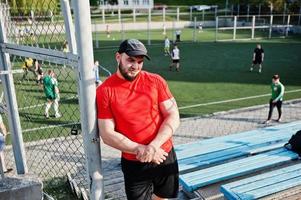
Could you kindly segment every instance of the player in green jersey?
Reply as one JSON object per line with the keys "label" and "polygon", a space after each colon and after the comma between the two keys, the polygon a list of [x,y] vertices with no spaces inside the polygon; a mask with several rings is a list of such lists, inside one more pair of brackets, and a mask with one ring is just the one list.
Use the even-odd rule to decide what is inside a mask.
{"label": "player in green jersey", "polygon": [[47,100],[45,108],[45,117],[48,118],[49,118],[49,108],[50,110],[52,103],[54,108],[55,113],[55,117],[57,118],[61,117],[61,114],[59,112],[59,98],[60,100],[59,92],[58,83],[55,77],[55,74],[53,70],[49,70],[47,74],[43,79],[44,89],[45,97],[46,95]]}
{"label": "player in green jersey", "polygon": [[272,83],[271,85],[272,93],[269,105],[269,111],[268,118],[265,122],[266,124],[270,123],[274,107],[276,106],[278,111],[278,117],[277,121],[280,122],[281,122],[282,112],[282,104],[285,87],[283,85],[280,81],[280,79],[279,75],[274,75],[272,78]]}

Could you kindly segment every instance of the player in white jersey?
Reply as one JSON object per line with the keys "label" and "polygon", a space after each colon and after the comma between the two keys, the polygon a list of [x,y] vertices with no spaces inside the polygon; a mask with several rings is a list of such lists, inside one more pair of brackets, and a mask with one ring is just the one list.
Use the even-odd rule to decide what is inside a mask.
{"label": "player in white jersey", "polygon": [[172,67],[175,67],[177,72],[179,72],[180,64],[180,51],[177,46],[177,44],[174,44],[173,50],[172,50],[171,54],[172,62],[170,66],[170,72],[172,69]]}

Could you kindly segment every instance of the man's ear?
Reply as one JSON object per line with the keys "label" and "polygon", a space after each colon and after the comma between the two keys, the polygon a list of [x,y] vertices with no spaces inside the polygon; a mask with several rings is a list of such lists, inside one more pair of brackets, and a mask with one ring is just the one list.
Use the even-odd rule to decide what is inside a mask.
{"label": "man's ear", "polygon": [[121,58],[121,54],[117,52],[116,51],[115,58],[119,66],[119,64]]}

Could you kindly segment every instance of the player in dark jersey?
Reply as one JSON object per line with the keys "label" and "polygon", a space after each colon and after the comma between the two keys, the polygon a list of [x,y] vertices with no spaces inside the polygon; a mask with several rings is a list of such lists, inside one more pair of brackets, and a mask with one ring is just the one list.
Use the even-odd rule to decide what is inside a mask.
{"label": "player in dark jersey", "polygon": [[253,71],[253,69],[255,65],[259,65],[259,73],[263,72],[262,71],[262,65],[264,58],[264,51],[260,44],[257,44],[257,46],[254,50],[252,62],[252,67],[251,65],[250,71]]}

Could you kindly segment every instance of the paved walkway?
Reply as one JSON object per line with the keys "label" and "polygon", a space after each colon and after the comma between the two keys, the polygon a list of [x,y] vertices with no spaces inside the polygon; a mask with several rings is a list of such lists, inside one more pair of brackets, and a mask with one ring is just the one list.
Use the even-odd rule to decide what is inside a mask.
{"label": "paved walkway", "polygon": [[[81,135],[77,136],[70,136],[62,138],[49,139],[37,142],[25,143],[27,161],[30,171],[43,177],[54,177],[65,176],[66,172],[70,172],[79,184],[86,184],[86,178],[84,152]],[[192,141],[210,138],[264,127],[268,125],[262,123],[266,119],[268,111],[268,105],[263,105],[225,112],[217,113],[203,117],[186,118],[181,120],[181,124],[174,136],[174,141],[175,145],[183,143],[187,143]],[[123,176],[120,167],[120,152],[103,144],[101,145],[102,155],[102,162],[104,178],[106,199],[125,199],[123,180]],[[297,100],[285,102],[283,106],[283,123],[301,120],[301,99]],[[11,147],[6,148],[6,158],[13,158]],[[273,121],[269,126],[275,125],[279,123]],[[186,199],[182,193],[179,199]],[[276,119],[277,111],[274,115]],[[12,166],[12,161],[8,162]]]}

